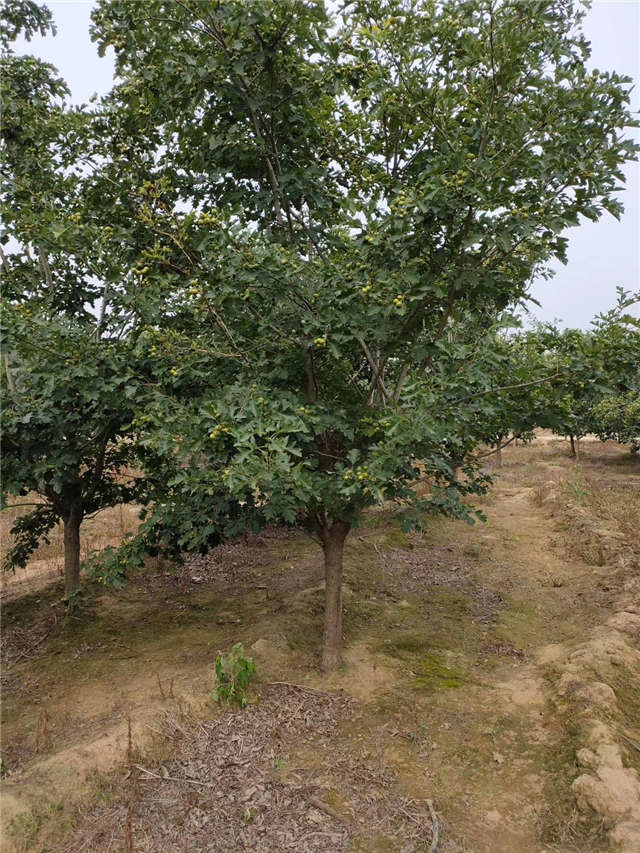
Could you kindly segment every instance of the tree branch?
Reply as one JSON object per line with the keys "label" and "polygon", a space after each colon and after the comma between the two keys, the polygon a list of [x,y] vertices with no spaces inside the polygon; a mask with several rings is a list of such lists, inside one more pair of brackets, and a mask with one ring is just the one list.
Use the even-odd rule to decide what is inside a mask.
{"label": "tree branch", "polygon": [[492,388],[484,391],[475,393],[471,395],[454,400],[450,405],[455,405],[458,403],[495,393],[508,390],[513,390],[517,389],[545,383],[561,376],[562,372],[558,372],[537,380]]}
{"label": "tree branch", "polygon": [[363,339],[359,338],[358,340],[362,348],[373,375],[371,385],[371,394],[377,385],[380,390],[385,406],[389,398],[389,393],[384,383],[382,375],[381,368],[373,357],[366,343]]}

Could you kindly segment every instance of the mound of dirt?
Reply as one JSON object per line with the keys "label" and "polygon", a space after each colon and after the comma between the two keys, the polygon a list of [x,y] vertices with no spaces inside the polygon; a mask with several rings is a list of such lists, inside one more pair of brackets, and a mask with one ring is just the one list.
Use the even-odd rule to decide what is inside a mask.
{"label": "mound of dirt", "polygon": [[632,763],[632,752],[639,749],[633,738],[633,726],[640,713],[640,692],[637,675],[640,670],[640,652],[631,642],[637,635],[638,615],[624,610],[614,614],[605,625],[598,627],[591,638],[566,655],[559,649],[549,649],[541,655],[540,662],[548,666],[555,687],[557,707],[562,714],[571,718],[578,731],[578,742],[584,744],[577,750],[576,759],[581,772],[572,785],[578,807],[585,812],[595,812],[607,828],[611,845],[622,853],[636,853],[640,848],[640,775]]}

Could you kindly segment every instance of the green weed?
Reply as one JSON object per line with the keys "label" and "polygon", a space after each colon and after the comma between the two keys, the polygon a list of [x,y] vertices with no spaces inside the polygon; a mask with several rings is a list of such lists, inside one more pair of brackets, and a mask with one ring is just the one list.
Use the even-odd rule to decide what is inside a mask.
{"label": "green weed", "polygon": [[216,659],[215,666],[215,684],[212,693],[213,700],[217,702],[226,701],[229,705],[233,702],[244,708],[247,703],[246,691],[255,673],[255,666],[253,660],[245,657],[243,645],[237,642],[227,654],[220,653]]}

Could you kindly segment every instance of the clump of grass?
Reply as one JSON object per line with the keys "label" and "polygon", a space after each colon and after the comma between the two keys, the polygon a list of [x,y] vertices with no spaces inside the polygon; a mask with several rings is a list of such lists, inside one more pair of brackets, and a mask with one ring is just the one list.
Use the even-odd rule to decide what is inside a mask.
{"label": "clump of grass", "polygon": [[531,495],[531,500],[535,506],[542,507],[547,501],[555,488],[556,484],[552,482],[547,481],[537,484],[533,489]]}
{"label": "clump of grass", "polygon": [[542,843],[565,853],[582,853],[587,850],[595,853],[609,849],[606,827],[596,813],[585,814],[578,809],[571,787],[572,782],[580,772],[576,767],[575,754],[581,743],[580,737],[583,730],[583,721],[574,711],[562,714],[563,733],[551,748],[545,748],[543,752],[543,763],[546,779],[543,798],[536,810],[537,833]]}
{"label": "clump of grass", "polygon": [[578,469],[561,487],[569,499],[569,506],[563,506],[564,527],[572,534],[566,542],[567,550],[594,565],[604,565],[613,561],[622,550],[639,549],[640,543],[640,494],[637,489],[620,484],[610,485],[609,481],[604,482],[594,478],[585,477]]}
{"label": "clump of grass", "polygon": [[586,500],[592,493],[591,487],[579,466],[576,465],[572,471],[571,476],[562,483],[562,489],[573,503],[584,504]]}
{"label": "clump of grass", "polygon": [[388,533],[386,534],[383,540],[383,544],[390,548],[395,548],[406,549],[411,547],[411,544],[406,533],[400,529],[393,529]]}
{"label": "clump of grass", "polygon": [[552,845],[554,850],[560,850],[564,853],[583,853],[588,850],[592,853],[596,853],[610,849],[607,839],[606,830],[602,822],[597,820],[594,815],[591,819],[578,810],[572,798],[568,796],[560,796],[560,798],[554,797],[537,810],[536,814],[539,837],[542,843]]}
{"label": "clump of grass", "polygon": [[44,800],[23,813],[17,815],[10,820],[7,827],[7,833],[17,851],[32,851],[32,853],[44,853],[48,850],[60,849],[57,844],[72,831],[75,825],[74,815],[60,803]]}
{"label": "clump of grass", "polygon": [[605,486],[592,487],[588,496],[588,503],[594,514],[606,521],[614,522],[620,531],[630,542],[639,542],[640,536],[640,491],[636,488],[628,488]]}

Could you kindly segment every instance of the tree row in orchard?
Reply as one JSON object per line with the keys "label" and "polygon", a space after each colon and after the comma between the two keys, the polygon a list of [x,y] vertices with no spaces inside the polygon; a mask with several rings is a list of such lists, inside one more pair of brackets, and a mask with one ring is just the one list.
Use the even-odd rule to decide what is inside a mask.
{"label": "tree row in orchard", "polygon": [[[603,383],[600,372],[582,379],[570,335],[548,328],[528,335],[510,330],[512,315],[553,258],[566,259],[566,228],[622,209],[617,197],[624,163],[637,155],[624,130],[632,124],[628,79],[611,72],[588,71],[589,47],[579,28],[585,8],[571,0],[455,0],[357,0],[342,12],[315,0],[229,0],[225,2],[100,0],[93,14],[92,36],[99,51],[114,50],[117,78],[109,95],[77,108],[67,106],[68,88],[51,66],[11,48],[16,36],[51,30],[50,12],[29,0],[8,0],[3,25],[2,75],[5,230],[3,237],[3,376],[4,490],[9,496],[37,494],[37,507],[17,521],[10,561],[23,566],[35,545],[60,519],[64,525],[66,594],[71,597],[79,583],[79,537],[83,518],[123,500],[142,505],[140,536],[104,557],[102,577],[118,584],[149,550],[177,555],[274,522],[300,526],[316,539],[324,555],[326,588],[322,665],[333,670],[340,662],[343,544],[369,507],[390,501],[408,526],[422,526],[433,512],[474,520],[473,496],[489,487],[479,445],[527,434],[550,418],[549,400],[567,399],[561,432],[579,409],[582,387]],[[602,434],[625,435],[639,385],[630,342],[629,358],[637,379],[624,380],[601,403]],[[626,342],[633,330],[621,314],[602,320]],[[605,367],[615,346],[613,331],[600,360]]]}

